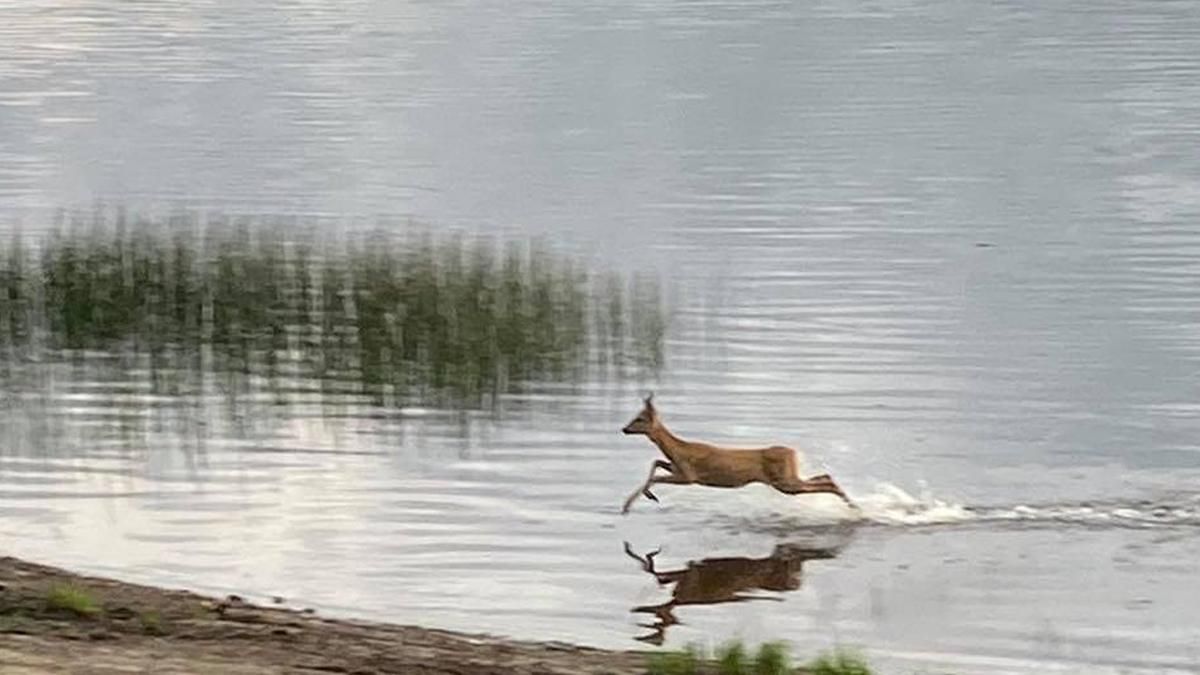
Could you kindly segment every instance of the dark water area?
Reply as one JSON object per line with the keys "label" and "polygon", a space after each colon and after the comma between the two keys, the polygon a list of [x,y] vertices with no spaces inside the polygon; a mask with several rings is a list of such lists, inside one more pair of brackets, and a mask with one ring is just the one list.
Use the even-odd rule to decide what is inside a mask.
{"label": "dark water area", "polygon": [[[785,639],[801,654],[843,644],[862,648],[883,673],[1185,673],[1200,670],[1200,294],[1200,11],[1193,2],[1046,4],[918,2],[625,2],[602,6],[283,2],[88,2],[11,4],[0,9],[0,528],[5,552],[136,581],[293,599],[328,613],[615,647]],[[807,474],[830,472],[864,508],[858,520],[824,497],[790,499],[759,486],[730,491],[670,486],[623,518],[617,510],[656,457],[648,442],[619,434],[649,389],[675,434],[732,446],[795,445]]]}

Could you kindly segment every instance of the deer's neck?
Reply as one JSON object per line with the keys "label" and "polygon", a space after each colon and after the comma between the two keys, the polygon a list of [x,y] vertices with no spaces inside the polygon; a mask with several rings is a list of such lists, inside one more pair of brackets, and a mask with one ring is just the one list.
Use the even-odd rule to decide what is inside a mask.
{"label": "deer's neck", "polygon": [[672,434],[665,425],[659,424],[652,429],[648,435],[650,439],[670,460],[675,461],[677,456],[686,444],[686,442]]}

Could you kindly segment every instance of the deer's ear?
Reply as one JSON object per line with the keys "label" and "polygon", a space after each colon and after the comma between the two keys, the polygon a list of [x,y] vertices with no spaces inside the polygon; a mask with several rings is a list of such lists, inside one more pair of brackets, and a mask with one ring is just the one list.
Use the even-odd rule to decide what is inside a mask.
{"label": "deer's ear", "polygon": [[644,398],[644,402],[647,407],[653,408],[653,399],[654,395],[653,392],[650,392],[647,397]]}

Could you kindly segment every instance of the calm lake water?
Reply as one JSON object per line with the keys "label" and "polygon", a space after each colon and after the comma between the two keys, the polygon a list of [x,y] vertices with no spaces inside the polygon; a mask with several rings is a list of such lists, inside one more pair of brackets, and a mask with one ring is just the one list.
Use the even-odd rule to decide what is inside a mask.
{"label": "calm lake water", "polygon": [[[93,2],[0,3],[0,229],[5,241],[0,462],[1,552],[135,580],[259,598],[275,595],[334,614],[613,647],[786,638],[803,654],[841,644],[861,647],[885,673],[1159,673],[1200,671],[1200,82],[1200,5],[1190,2],[991,3],[869,2],[368,3]],[[762,489],[667,488],[623,519],[616,511],[656,456],[648,442],[618,434],[649,388],[676,434],[734,445],[784,443],[803,448],[811,473],[830,471],[865,508],[857,521],[824,497],[793,499]],[[505,277],[503,252],[465,276],[454,261],[491,247],[519,246],[515,276]],[[117,208],[148,222],[122,234]],[[409,243],[376,250],[367,231]],[[433,233],[438,246],[412,249],[414,232]],[[431,252],[461,235],[463,255]]]}

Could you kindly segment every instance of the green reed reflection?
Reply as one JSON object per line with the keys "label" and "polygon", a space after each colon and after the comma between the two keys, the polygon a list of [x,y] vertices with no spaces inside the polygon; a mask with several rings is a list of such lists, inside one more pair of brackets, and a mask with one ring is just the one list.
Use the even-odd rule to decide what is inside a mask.
{"label": "green reed reflection", "polygon": [[154,375],[205,372],[266,378],[266,382],[309,380],[328,388],[369,393],[378,403],[397,405],[414,402],[476,403],[535,381],[578,381],[599,368],[606,374],[650,371],[662,366],[665,322],[658,286],[650,280],[591,274],[574,260],[532,243],[498,244],[489,240],[378,232],[335,238],[249,224],[143,223],[133,227],[121,222],[69,226],[34,244],[13,239],[0,260],[0,345],[10,360],[34,353],[76,358],[97,352],[146,355]]}

